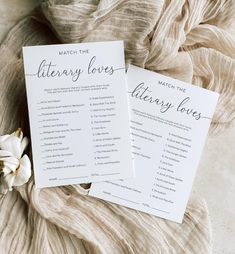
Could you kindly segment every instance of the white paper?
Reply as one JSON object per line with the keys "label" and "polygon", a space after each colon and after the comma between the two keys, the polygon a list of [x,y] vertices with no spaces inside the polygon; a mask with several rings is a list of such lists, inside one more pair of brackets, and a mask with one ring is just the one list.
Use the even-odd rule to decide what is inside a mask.
{"label": "white paper", "polygon": [[213,113],[219,96],[217,93],[207,90],[149,71],[134,66],[130,66],[127,75],[131,116],[131,131],[133,142],[133,152],[136,177],[132,179],[113,181],[109,181],[102,183],[96,183],[91,185],[90,195],[122,205],[177,222],[181,223],[183,218],[196,170],[207,134]]}
{"label": "white paper", "polygon": [[127,87],[125,77],[124,49],[122,40],[121,41],[106,42],[42,46],[24,47],[23,52],[31,135],[33,154],[33,159],[36,188],[46,187],[126,178],[133,177],[133,169],[129,123]]}

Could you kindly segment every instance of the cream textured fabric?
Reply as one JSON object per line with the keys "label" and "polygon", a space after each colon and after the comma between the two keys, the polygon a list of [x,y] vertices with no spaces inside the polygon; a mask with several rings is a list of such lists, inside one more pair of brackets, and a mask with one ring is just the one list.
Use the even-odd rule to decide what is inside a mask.
{"label": "cream textured fabric", "polygon": [[[27,17],[16,25],[1,44],[0,51],[0,135],[11,132],[20,126],[28,137],[29,133],[21,46],[29,45],[124,39],[125,43],[126,62],[159,72],[221,93],[211,129],[211,133],[217,133],[231,124],[235,117],[235,41],[233,27],[235,19],[235,4],[233,0],[179,0],[175,1],[147,0],[50,0],[42,2],[41,11],[37,10],[31,17]],[[209,216],[204,200],[190,200],[182,225],[171,222],[133,210],[87,196],[87,190],[80,185],[36,190],[32,178],[29,183],[0,198],[0,254],[51,254],[76,253],[107,254],[179,254],[204,254],[211,253],[211,240]]]}

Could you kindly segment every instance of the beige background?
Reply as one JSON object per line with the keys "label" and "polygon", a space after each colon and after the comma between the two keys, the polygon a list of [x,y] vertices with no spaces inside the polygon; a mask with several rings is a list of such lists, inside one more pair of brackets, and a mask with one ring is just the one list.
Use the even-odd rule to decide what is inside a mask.
{"label": "beige background", "polygon": [[[213,254],[235,254],[235,126],[230,128],[223,133],[216,137],[209,137],[204,148],[192,192],[192,195],[205,198],[208,204],[211,217],[214,242]],[[0,0],[0,40],[2,40],[10,28],[22,17],[32,10],[39,1],[31,0]]]}

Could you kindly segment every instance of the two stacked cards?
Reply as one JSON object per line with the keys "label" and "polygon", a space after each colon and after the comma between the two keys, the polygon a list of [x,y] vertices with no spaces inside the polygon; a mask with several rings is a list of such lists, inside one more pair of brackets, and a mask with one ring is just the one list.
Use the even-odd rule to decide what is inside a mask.
{"label": "two stacked cards", "polygon": [[89,195],[177,222],[182,222],[194,177],[219,94],[131,65],[125,73],[124,48],[122,41],[23,47],[23,53],[32,144],[35,182],[37,188],[93,182]]}

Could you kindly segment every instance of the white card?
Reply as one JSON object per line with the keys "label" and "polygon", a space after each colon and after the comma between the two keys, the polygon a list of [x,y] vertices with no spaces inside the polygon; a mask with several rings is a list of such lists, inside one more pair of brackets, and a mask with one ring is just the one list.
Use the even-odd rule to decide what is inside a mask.
{"label": "white card", "polygon": [[125,77],[124,49],[122,41],[70,44],[43,46],[23,47],[23,53],[31,134],[35,180],[37,188],[99,181],[119,179],[133,177],[134,173],[132,160],[129,121],[127,87]]}
{"label": "white card", "polygon": [[183,218],[196,170],[214,111],[219,96],[217,93],[174,79],[146,70],[134,66],[130,66],[127,74],[128,88],[131,116],[131,131],[133,142],[133,152],[136,177],[132,179],[113,181],[92,184],[89,195],[151,214],[177,222],[181,223]]}

